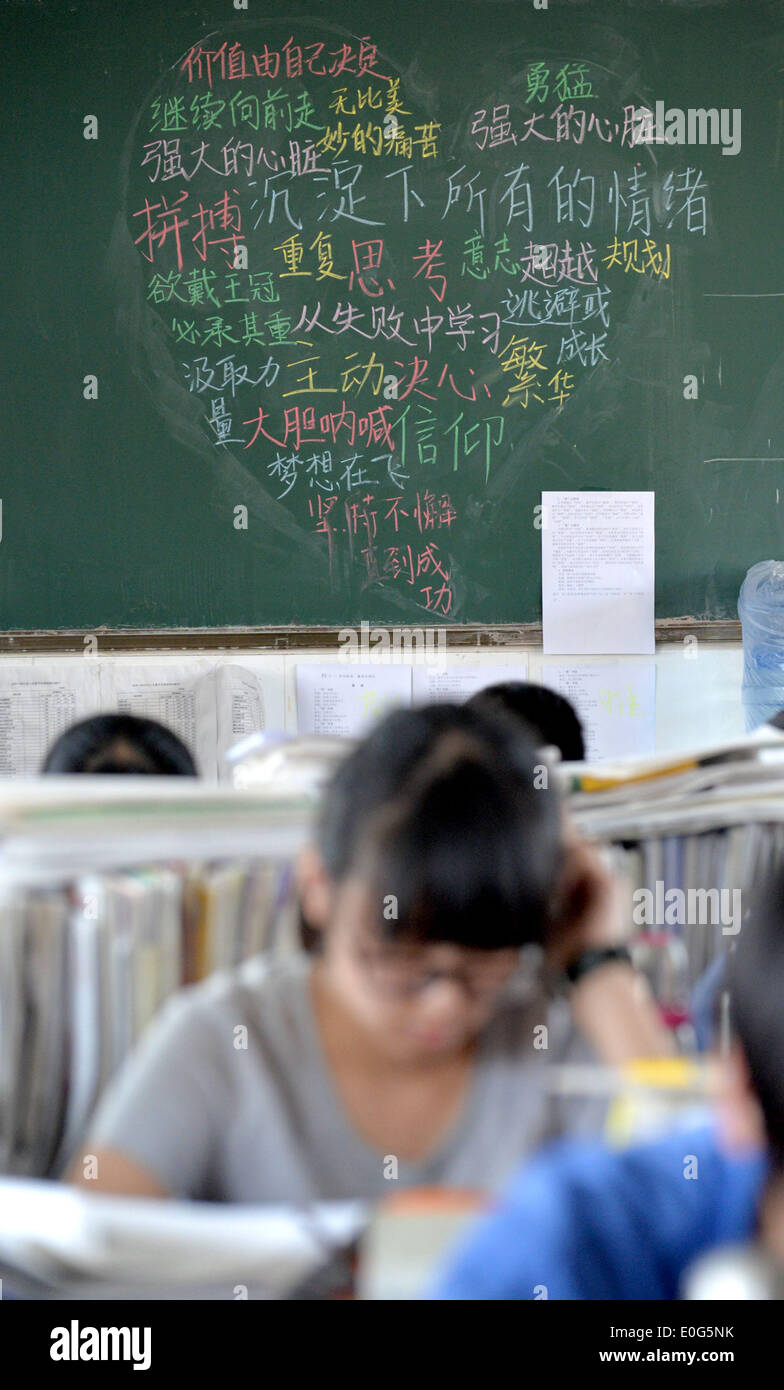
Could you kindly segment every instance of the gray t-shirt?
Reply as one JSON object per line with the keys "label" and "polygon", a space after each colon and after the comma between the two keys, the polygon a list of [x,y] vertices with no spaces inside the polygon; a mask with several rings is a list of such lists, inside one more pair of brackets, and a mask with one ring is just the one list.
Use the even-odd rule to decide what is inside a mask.
{"label": "gray t-shirt", "polygon": [[[494,1190],[534,1147],[566,1131],[597,1131],[605,1109],[600,1102],[557,1099],[544,1085],[549,1061],[586,1060],[591,1055],[574,1030],[565,1001],[547,1002],[532,982],[514,979],[480,1038],[475,1069],[461,1113],[436,1150],[420,1163],[397,1162],[397,1182],[389,1182],[395,1166],[357,1133],[343,1105],[325,1059],[308,991],[311,958],[300,954],[284,960],[257,957],[176,994],[166,1004],[99,1104],[90,1132],[89,1148],[110,1147],[143,1165],[172,1193],[204,1200],[306,1202],[331,1199],[377,1198],[400,1186],[435,1184]],[[547,1025],[547,1049],[541,1048],[541,1024]]]}

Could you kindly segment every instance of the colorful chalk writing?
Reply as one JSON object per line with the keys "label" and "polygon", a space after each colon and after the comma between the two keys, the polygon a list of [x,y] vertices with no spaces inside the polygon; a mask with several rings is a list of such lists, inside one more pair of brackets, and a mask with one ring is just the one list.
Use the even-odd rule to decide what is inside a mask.
{"label": "colorful chalk writing", "polygon": [[185,388],[202,407],[204,431],[216,451],[232,450],[328,556],[332,583],[401,594],[434,620],[457,619],[470,577],[454,555],[470,510],[464,496],[482,498],[532,429],[570,409],[590,380],[614,361],[617,312],[643,281],[651,292],[677,274],[679,249],[700,244],[712,231],[711,190],[694,151],[669,150],[653,159],[640,137],[639,109],[613,92],[608,72],[575,55],[529,62],[511,90],[465,92],[461,122],[431,109],[369,34],[338,41],[311,22],[277,40],[195,42],[143,110],[135,150],[127,224],[142,268],[146,305],[162,327]]}

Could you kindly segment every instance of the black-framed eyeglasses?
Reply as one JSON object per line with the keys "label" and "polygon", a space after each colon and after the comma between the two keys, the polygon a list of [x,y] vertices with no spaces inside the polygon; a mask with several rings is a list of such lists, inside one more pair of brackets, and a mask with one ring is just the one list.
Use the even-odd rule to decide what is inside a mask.
{"label": "black-framed eyeglasses", "polygon": [[[453,980],[459,983],[465,994],[474,1001],[492,996],[512,977],[519,965],[519,953],[504,951],[481,953],[491,958],[460,967],[424,969],[412,957],[416,954],[369,946],[355,941],[352,952],[362,965],[378,992],[389,997],[410,998],[420,996],[439,980]],[[509,954],[513,954],[514,959],[509,961]],[[497,959],[503,955],[505,960]]]}

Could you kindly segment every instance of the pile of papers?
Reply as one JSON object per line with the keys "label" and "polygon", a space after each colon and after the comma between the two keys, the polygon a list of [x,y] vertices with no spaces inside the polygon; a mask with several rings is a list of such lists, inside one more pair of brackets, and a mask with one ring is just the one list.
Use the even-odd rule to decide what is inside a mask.
{"label": "pile of papers", "polygon": [[673,757],[628,758],[616,763],[558,765],[557,775],[576,823],[585,833],[599,839],[642,838],[656,832],[684,833],[741,823],[748,819],[777,821],[784,818],[784,732],[766,725],[732,744],[707,747]]}
{"label": "pile of papers", "polygon": [[170,1297],[173,1285],[186,1297],[188,1289],[209,1290],[209,1296],[231,1299],[247,1295],[248,1285],[260,1285],[261,1296],[285,1296],[337,1252],[351,1245],[366,1223],[367,1209],[364,1203],[323,1203],[306,1210],[285,1206],[163,1201],[106,1196],[47,1182],[0,1178],[0,1266],[36,1281],[50,1297]]}

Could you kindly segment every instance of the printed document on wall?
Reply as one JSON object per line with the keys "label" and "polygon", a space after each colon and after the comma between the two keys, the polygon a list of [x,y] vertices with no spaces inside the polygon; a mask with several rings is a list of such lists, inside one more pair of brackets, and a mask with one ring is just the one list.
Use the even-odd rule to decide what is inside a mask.
{"label": "printed document on wall", "polygon": [[527,681],[528,672],[527,657],[513,664],[473,666],[455,664],[441,669],[431,665],[412,666],[412,698],[415,705],[436,702],[464,702],[483,689],[502,683]]}
{"label": "printed document on wall", "polygon": [[0,776],[32,776],[38,773],[45,756],[57,738],[74,723],[102,709],[97,664],[81,657],[67,661],[42,662],[35,665],[4,665],[0,671]]}
{"label": "printed document on wall", "polygon": [[599,665],[544,665],[541,676],[542,683],[567,698],[575,708],[582,724],[588,762],[631,756],[645,756],[655,753],[655,706],[656,668],[653,662],[639,663],[610,663]]}
{"label": "printed document on wall", "polygon": [[214,671],[199,660],[189,663],[132,665],[119,662],[101,667],[101,681],[105,708],[125,714],[156,720],[172,730],[186,745],[194,756],[201,774],[211,779],[216,777],[216,703]]}
{"label": "printed document on wall", "polygon": [[654,654],[654,492],[633,491],[554,491],[542,493],[541,531],[542,541],[543,649],[546,654]]}
{"label": "printed document on wall", "polygon": [[361,737],[370,731],[376,721],[396,707],[409,707],[411,703],[411,669],[409,665],[387,666],[380,663],[367,665],[299,663],[297,667],[297,700],[299,733],[349,737]]}

